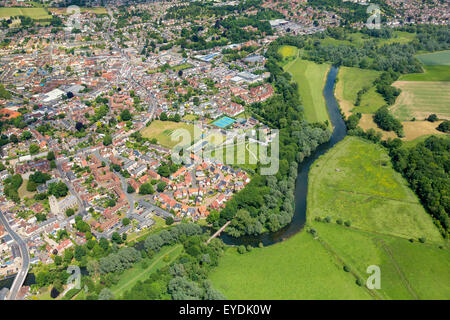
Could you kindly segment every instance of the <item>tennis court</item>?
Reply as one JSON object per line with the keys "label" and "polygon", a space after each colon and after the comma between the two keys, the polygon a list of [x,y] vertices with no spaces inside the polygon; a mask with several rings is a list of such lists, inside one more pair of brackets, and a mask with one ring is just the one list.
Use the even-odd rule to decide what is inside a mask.
{"label": "tennis court", "polygon": [[217,126],[221,128],[225,128],[229,126],[235,122],[237,121],[233,119],[226,116],[225,116],[221,118],[212,122],[212,124]]}

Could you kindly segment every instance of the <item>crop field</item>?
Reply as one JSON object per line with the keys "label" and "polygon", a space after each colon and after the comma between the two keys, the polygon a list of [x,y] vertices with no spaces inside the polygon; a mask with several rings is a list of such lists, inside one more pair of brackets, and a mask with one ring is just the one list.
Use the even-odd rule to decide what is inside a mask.
{"label": "crop field", "polygon": [[306,119],[310,122],[324,122],[328,120],[331,126],[328,113],[323,94],[323,89],[326,81],[326,77],[330,66],[329,64],[317,64],[313,62],[304,60],[297,58],[296,60],[285,67],[286,71],[292,74],[293,80],[297,82],[302,103]]}
{"label": "crop field", "polygon": [[443,65],[450,66],[450,50],[446,50],[448,51],[440,51],[432,53],[422,54],[415,56],[425,65]]}
{"label": "crop field", "polygon": [[48,13],[44,8],[20,8],[6,7],[8,8],[2,7],[4,8],[0,8],[0,18],[5,18],[21,16],[27,16],[35,20],[51,19],[51,17]]}
{"label": "crop field", "polygon": [[427,65],[422,67],[424,68],[424,73],[415,73],[402,75],[399,79],[399,81],[450,81],[450,66],[446,66],[442,65],[443,66],[433,65]]}
{"label": "crop field", "polygon": [[[340,67],[338,75],[338,81],[335,88],[335,94],[342,110],[346,115],[350,115],[352,112],[373,113],[386,103],[382,96],[376,92],[376,89],[373,85],[373,81],[379,76],[380,72],[378,71],[347,67]],[[354,106],[357,96],[357,92],[365,87],[370,89],[363,95],[359,106]]]}
{"label": "crop field", "polygon": [[429,116],[430,114],[435,113],[439,118],[450,119],[450,82],[414,81],[396,81],[393,85],[401,89],[402,91],[396,102],[391,108],[392,113],[401,120],[409,120],[414,117],[421,120]]}
{"label": "crop field", "polygon": [[438,242],[442,241],[440,234],[434,225],[431,216],[427,214],[415,195],[401,175],[393,169],[388,155],[382,147],[355,137],[348,137],[330,151],[318,159],[311,169],[309,177],[307,218],[310,222],[317,217],[324,218],[328,216],[333,220],[340,218],[344,221],[350,220],[354,227],[368,231],[375,232],[402,237],[407,239],[424,237],[431,241]]}
{"label": "crop field", "polygon": [[256,248],[242,255],[237,252],[236,248],[229,248],[219,262],[218,267],[214,268],[209,277],[215,288],[222,292],[227,299],[254,299],[258,300],[273,299],[335,299],[339,300],[350,299],[371,299],[371,295],[363,288],[356,285],[355,280],[350,274],[343,271],[343,266],[323,248],[321,244],[309,234],[303,231],[278,244],[262,248]]}
{"label": "crop field", "polygon": [[199,137],[194,137],[194,125],[181,122],[163,121],[158,120],[154,120],[148,127],[144,128],[141,132],[142,136],[151,139],[156,138],[158,143],[162,146],[168,148],[172,148],[182,141],[182,131],[177,129],[183,129],[188,131],[190,136],[191,142],[193,137],[195,139]]}

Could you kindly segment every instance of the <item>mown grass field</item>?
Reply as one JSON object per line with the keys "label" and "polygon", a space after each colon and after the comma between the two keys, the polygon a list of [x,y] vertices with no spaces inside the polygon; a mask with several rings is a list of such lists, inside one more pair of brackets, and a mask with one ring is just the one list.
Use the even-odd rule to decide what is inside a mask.
{"label": "mown grass field", "polygon": [[[347,115],[351,114],[351,112],[373,113],[386,103],[384,99],[380,94],[376,92],[376,89],[373,85],[373,81],[380,75],[379,71],[356,68],[348,67],[340,67],[338,74],[338,81],[335,88],[335,94],[342,110]],[[363,95],[359,106],[355,106],[355,102],[357,97],[357,93],[365,87],[370,89]]]}
{"label": "mown grass field", "polygon": [[[362,46],[365,42],[369,41],[373,41],[375,39],[359,32],[355,33],[348,34],[348,35],[346,40],[340,40],[329,37],[324,37],[326,38],[320,40],[323,45],[334,45],[336,46],[341,45],[345,45]],[[415,34],[406,32],[398,31],[394,31],[392,39],[376,39],[378,47],[387,44],[395,43],[399,43],[403,44],[411,41],[415,38]]]}
{"label": "mown grass field", "polygon": [[426,65],[422,68],[424,68],[424,73],[415,73],[402,75],[399,79],[399,81],[450,81],[450,65]]}
{"label": "mown grass field", "polygon": [[298,58],[293,62],[285,66],[285,71],[291,73],[294,81],[297,82],[302,103],[306,119],[310,122],[324,122],[328,119],[331,129],[331,122],[328,113],[323,94],[323,89],[326,81],[326,77],[330,66],[329,64],[317,64],[313,62]]}
{"label": "mown grass field", "polygon": [[393,169],[388,155],[385,150],[381,147],[356,137],[347,137],[326,154],[320,157],[311,168],[309,176],[307,219],[312,222],[316,217],[324,218],[328,216],[334,221],[339,218],[345,221],[350,220],[354,227],[368,231],[401,237],[408,239],[424,237],[430,241],[442,242],[442,237],[433,223],[431,216],[427,214],[414,193],[410,190],[402,176]]}
{"label": "mown grass field", "polygon": [[0,8],[0,18],[5,18],[21,16],[27,16],[35,20],[50,19],[52,18],[44,8],[22,8],[6,7],[2,7],[4,8]]}
{"label": "mown grass field", "polygon": [[390,108],[394,115],[401,120],[409,120],[414,117],[417,119],[423,120],[434,112],[439,118],[450,119],[450,82],[414,81],[397,81],[392,85],[402,90],[394,105]]}
{"label": "mown grass field", "polygon": [[[96,7],[88,8],[82,7],[80,9],[82,13],[86,13],[87,12],[95,14],[107,14],[107,9],[104,7]],[[62,14],[66,15],[69,14],[67,10],[67,8],[49,8],[49,11],[56,14]]]}
{"label": "mown grass field", "polygon": [[177,131],[179,129],[188,130],[191,142],[194,137],[194,125],[181,122],[163,121],[158,120],[154,120],[148,127],[144,128],[141,132],[142,136],[151,139],[156,138],[158,143],[162,146],[168,148],[172,148],[176,145],[181,142],[183,138],[181,135],[182,134],[181,130]]}
{"label": "mown grass field", "polygon": [[441,51],[430,53],[416,55],[417,59],[418,59],[425,65],[443,65],[450,66],[450,50],[445,50],[447,51]]}
{"label": "mown grass field", "polygon": [[237,252],[236,248],[229,248],[220,260],[218,267],[214,268],[210,275],[210,279],[216,289],[220,290],[228,299],[254,299],[259,300],[272,299],[276,300],[289,299],[371,299],[371,295],[363,288],[357,285],[353,276],[343,271],[343,266],[323,248],[321,244],[306,232],[301,232],[280,243],[263,248],[256,248],[242,255]]}
{"label": "mown grass field", "polygon": [[284,45],[280,47],[278,51],[282,56],[283,58],[296,57],[298,56],[298,48],[293,46],[285,45]]}
{"label": "mown grass field", "polygon": [[[119,282],[111,288],[115,298],[118,299],[127,291],[131,289],[138,281],[144,281],[148,279],[151,274],[155,272],[159,269],[171,263],[181,254],[183,250],[183,246],[178,244],[174,246],[169,247],[165,247],[151,259],[146,259],[147,266],[143,269],[142,261],[137,263],[130,269],[126,270],[121,274]],[[169,258],[164,258],[167,256]]]}

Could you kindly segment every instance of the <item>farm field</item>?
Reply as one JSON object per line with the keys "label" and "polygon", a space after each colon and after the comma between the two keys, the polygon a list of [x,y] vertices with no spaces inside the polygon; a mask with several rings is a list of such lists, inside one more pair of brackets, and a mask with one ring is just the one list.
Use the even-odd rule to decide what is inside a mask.
{"label": "farm field", "polygon": [[323,89],[326,81],[326,77],[330,66],[329,64],[317,64],[313,62],[304,60],[297,58],[297,59],[285,67],[285,71],[291,73],[294,81],[297,82],[300,96],[306,119],[310,122],[324,122],[328,120],[331,128],[331,123],[323,95]]}
{"label": "farm field", "polygon": [[415,81],[397,81],[392,84],[394,86],[401,89],[402,91],[395,103],[390,109],[395,116],[401,120],[411,120],[413,117],[420,120],[424,119],[434,112],[439,118],[450,119],[450,82]]}
{"label": "farm field", "polygon": [[443,65],[450,66],[450,50],[445,50],[447,51],[441,51],[430,53],[416,55],[417,59],[418,59],[425,65]]}
{"label": "farm field", "polygon": [[382,147],[356,137],[347,137],[330,151],[318,159],[310,171],[309,178],[309,184],[307,216],[308,221],[313,221],[316,217],[323,218],[329,216],[334,221],[339,218],[345,221],[350,220],[353,227],[363,230],[401,237],[407,239],[425,237],[429,241],[441,243],[442,239],[430,216],[426,212],[415,195],[401,175],[393,169],[388,155]]}
{"label": "farm field", "polygon": [[402,75],[398,80],[401,81],[450,81],[450,65],[426,65],[422,67],[424,68],[424,73],[415,73]]}
{"label": "farm field", "polygon": [[[373,81],[378,77],[380,73],[379,71],[356,68],[348,67],[340,67],[338,75],[338,81],[335,88],[335,94],[342,110],[347,116],[353,112],[370,113],[374,113],[377,109],[386,104],[384,98],[378,93],[373,85]],[[363,87],[370,88],[362,97],[359,107],[354,105],[357,97],[357,94]]]}
{"label": "farm field", "polygon": [[168,148],[172,148],[178,144],[182,139],[181,132],[177,132],[177,129],[181,129],[188,130],[190,134],[191,140],[194,135],[194,125],[181,122],[163,121],[158,120],[154,120],[148,127],[144,128],[141,132],[142,136],[148,138],[156,138],[158,143],[162,146]]}
{"label": "farm field", "polygon": [[0,8],[0,18],[6,18],[20,16],[27,16],[35,20],[50,19],[52,18],[44,8],[22,8],[6,7],[2,7],[4,8]]}
{"label": "farm field", "polygon": [[227,299],[275,299],[279,300],[286,299],[306,299],[310,300],[317,299],[371,299],[372,297],[367,290],[357,285],[354,278],[351,274],[344,272],[342,264],[329,254],[325,248],[307,232],[303,231],[278,244],[262,248],[256,248],[242,255],[237,252],[236,248],[228,248],[219,263],[218,267],[214,268],[209,277],[214,287],[223,293]]}
{"label": "farm field", "polygon": [[404,239],[372,233],[340,225],[333,221],[329,223],[321,222],[314,222],[312,226],[317,232],[318,236],[326,242],[333,252],[339,256],[349,268],[365,281],[369,275],[366,271],[368,266],[375,265],[380,267],[381,275],[380,289],[375,291],[381,299],[450,299],[450,288],[447,284],[450,280],[449,266],[450,252],[447,247],[440,248],[436,245],[424,244],[416,241],[412,243]]}

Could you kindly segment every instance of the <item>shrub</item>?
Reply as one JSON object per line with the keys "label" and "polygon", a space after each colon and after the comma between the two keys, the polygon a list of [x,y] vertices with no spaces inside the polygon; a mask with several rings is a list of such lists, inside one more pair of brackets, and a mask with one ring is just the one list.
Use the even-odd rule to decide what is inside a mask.
{"label": "shrub", "polygon": [[356,283],[358,286],[362,286],[363,284],[363,282],[358,278],[356,281]]}
{"label": "shrub", "polygon": [[328,216],[325,218],[325,222],[330,223],[331,222],[331,218],[332,217]]}
{"label": "shrub", "polygon": [[350,227],[351,225],[351,221],[345,221],[344,224],[345,226]]}
{"label": "shrub", "polygon": [[247,245],[247,251],[249,252],[253,250],[251,249],[253,249],[251,245]]}
{"label": "shrub", "polygon": [[336,220],[336,223],[340,225],[344,224],[343,223],[342,218],[341,220],[340,218]]}
{"label": "shrub", "polygon": [[425,243],[426,242],[426,238],[422,237],[418,239],[420,241],[418,242]]}
{"label": "shrub", "polygon": [[262,242],[259,242],[258,246],[259,248],[263,248],[264,246]]}
{"label": "shrub", "polygon": [[413,240],[415,239],[411,238],[410,237],[409,242],[413,243],[415,241]]}
{"label": "shrub", "polygon": [[246,249],[244,245],[240,245],[238,248],[238,252],[241,254],[244,254],[246,251]]}
{"label": "shrub", "polygon": [[343,268],[344,271],[346,272],[350,272],[350,268],[348,266],[344,265]]}

